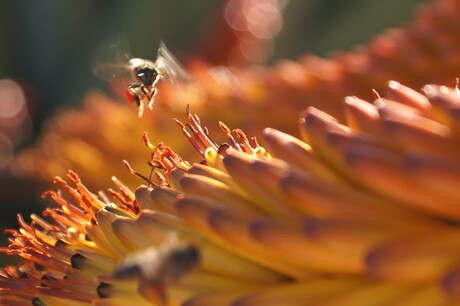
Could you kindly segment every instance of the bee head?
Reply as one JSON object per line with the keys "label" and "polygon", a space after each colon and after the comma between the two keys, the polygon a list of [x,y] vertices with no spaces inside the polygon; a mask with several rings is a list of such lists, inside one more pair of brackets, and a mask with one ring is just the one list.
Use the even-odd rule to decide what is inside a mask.
{"label": "bee head", "polygon": [[172,279],[177,279],[183,274],[187,272],[195,267],[200,263],[201,259],[201,254],[198,248],[189,244],[188,246],[182,246],[172,250],[168,257],[167,263],[169,272]]}
{"label": "bee head", "polygon": [[152,86],[155,82],[157,78],[159,73],[158,73],[157,69],[148,67],[143,67],[141,68],[137,68],[136,72],[136,76],[139,81],[145,86]]}

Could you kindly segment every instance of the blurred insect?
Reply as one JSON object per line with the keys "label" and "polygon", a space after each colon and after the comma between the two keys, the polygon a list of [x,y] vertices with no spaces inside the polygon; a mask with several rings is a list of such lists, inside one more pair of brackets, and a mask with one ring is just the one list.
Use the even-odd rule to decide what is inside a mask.
{"label": "blurred insect", "polygon": [[164,303],[166,299],[164,289],[166,285],[177,282],[180,277],[197,267],[201,260],[201,255],[200,250],[196,246],[189,244],[180,244],[177,240],[177,238],[174,234],[169,240],[158,246],[150,247],[127,256],[118,266],[113,276],[118,279],[124,279],[139,278],[139,289],[140,293],[152,299],[158,300],[159,302]]}
{"label": "blurred insect", "polygon": [[139,117],[142,117],[144,110],[146,104],[149,109],[152,109],[156,92],[156,84],[160,79],[164,79],[173,83],[177,81],[187,81],[189,78],[187,73],[182,67],[177,59],[171,53],[163,42],[160,43],[156,60],[154,61],[138,58],[134,58],[130,55],[127,40],[123,37],[119,37],[118,39],[109,41],[100,45],[95,51],[93,58],[93,73],[97,76],[105,80],[110,81],[115,78],[121,78],[128,81],[127,88],[127,96],[129,101],[137,104]]}

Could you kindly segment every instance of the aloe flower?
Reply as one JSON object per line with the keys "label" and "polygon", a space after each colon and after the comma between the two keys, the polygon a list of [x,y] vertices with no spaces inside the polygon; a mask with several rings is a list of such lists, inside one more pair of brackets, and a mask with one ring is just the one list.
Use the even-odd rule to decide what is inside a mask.
{"label": "aloe flower", "polygon": [[[389,31],[356,51],[338,53],[325,60],[308,55],[297,61],[283,61],[275,67],[222,68],[194,59],[188,65],[193,82],[179,89],[162,83],[154,110],[138,121],[135,110],[97,93],[90,93],[82,110],[65,111],[51,121],[38,145],[16,158],[10,170],[17,175],[31,174],[42,182],[53,176],[57,187],[42,194],[55,204],[28,219],[18,215],[19,230],[8,229],[9,244],[0,251],[21,259],[20,264],[0,268],[0,305],[184,305],[254,305],[460,305],[459,188],[460,177],[459,118],[460,90],[453,86],[460,67],[457,59],[459,3],[453,0],[438,0],[420,8],[412,23],[403,29]],[[110,175],[116,188],[106,189]]]}
{"label": "aloe flower", "polygon": [[[136,110],[96,93],[88,94],[82,109],[66,111],[51,119],[37,145],[18,156],[13,163],[12,172],[17,175],[30,176],[42,182],[48,182],[56,175],[64,176],[68,168],[79,173],[88,185],[96,189],[104,188],[108,177],[114,175],[122,179],[130,188],[135,188],[136,182],[133,177],[127,176],[119,166],[122,159],[130,160],[133,167],[139,169],[145,164],[145,155],[138,137],[145,131],[151,131],[150,136],[155,143],[167,139],[170,146],[187,160],[192,156],[187,146],[178,139],[171,117],[179,118],[188,103],[209,126],[215,126],[221,120],[230,126],[239,127],[249,135],[261,136],[261,131],[268,126],[299,137],[297,128],[291,123],[307,106],[314,106],[341,120],[346,119],[341,102],[346,95],[355,95],[365,99],[372,99],[371,88],[383,93],[385,82],[392,79],[417,89],[428,83],[453,85],[460,69],[457,21],[460,17],[459,3],[455,0],[438,0],[420,7],[411,22],[404,28],[390,30],[380,35],[367,44],[349,52],[338,52],[325,59],[306,54],[296,61],[284,60],[272,67],[262,66],[241,66],[237,68],[214,66],[200,59],[189,60],[187,67],[193,82],[179,89],[167,84],[159,84],[158,93],[153,111],[147,112],[142,120],[134,119]],[[124,92],[126,88],[114,85],[115,90]],[[240,40],[236,45],[244,44]],[[221,59],[219,63],[228,61]],[[227,3],[239,2],[233,0]]]}
{"label": "aloe flower", "polygon": [[[87,189],[73,171],[67,174],[72,184],[57,176],[54,180],[61,192],[50,191],[43,194],[54,200],[58,206],[44,210],[45,219],[33,214],[29,223],[19,216],[20,231],[10,230],[10,245],[3,252],[22,257],[24,261],[17,266],[4,267],[0,274],[1,301],[3,305],[246,305],[454,305],[460,302],[460,249],[458,245],[460,213],[457,190],[460,172],[459,148],[458,144],[460,97],[459,89],[427,84],[420,93],[392,80],[386,88],[387,99],[374,92],[376,101],[366,101],[354,96],[347,97],[344,102],[346,121],[342,122],[317,108],[308,107],[299,118],[300,139],[269,127],[262,132],[265,147],[238,129],[232,130],[221,122],[220,127],[227,140],[216,142],[213,133],[202,125],[198,116],[187,111],[187,124],[176,121],[184,135],[199,157],[195,163],[187,162],[164,144],[153,145],[146,133],[142,138],[151,152],[150,176],[143,175],[126,162],[129,171],[146,183],[133,191],[113,177],[117,190],[96,194]],[[182,260],[172,260],[172,252]]]}

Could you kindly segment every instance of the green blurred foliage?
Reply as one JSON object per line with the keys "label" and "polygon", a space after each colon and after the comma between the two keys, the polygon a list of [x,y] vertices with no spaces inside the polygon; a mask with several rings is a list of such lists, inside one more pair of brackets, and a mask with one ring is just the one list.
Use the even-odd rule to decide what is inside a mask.
{"label": "green blurred foliage", "polygon": [[275,57],[281,57],[294,58],[306,52],[324,56],[332,51],[341,50],[348,50],[355,45],[367,43],[376,35],[383,32],[387,29],[404,26],[410,20],[417,4],[430,2],[426,0],[311,0],[304,1],[297,0],[291,0],[286,8],[284,21],[285,25],[283,31],[276,42]]}

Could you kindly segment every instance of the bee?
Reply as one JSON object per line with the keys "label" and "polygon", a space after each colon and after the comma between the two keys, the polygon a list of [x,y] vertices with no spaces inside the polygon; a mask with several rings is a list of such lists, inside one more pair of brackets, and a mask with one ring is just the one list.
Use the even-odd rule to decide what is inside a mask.
{"label": "bee", "polygon": [[150,247],[130,255],[123,260],[118,266],[114,274],[115,278],[120,279],[132,278],[137,277],[152,285],[162,286],[166,284],[176,282],[180,277],[194,268],[200,263],[200,251],[195,245],[178,245],[176,246],[170,246]]}
{"label": "bee", "polygon": [[156,85],[160,80],[164,79],[173,83],[177,81],[188,81],[189,77],[187,73],[173,54],[169,51],[164,42],[160,42],[156,60],[154,61],[138,58],[134,58],[130,55],[127,41],[124,37],[120,37],[116,40],[110,40],[98,47],[94,53],[93,60],[93,73],[97,76],[105,80],[109,81],[115,78],[120,78],[128,80],[127,89],[127,95],[129,102],[133,102],[137,105],[139,118],[143,116],[145,105],[150,109],[153,108],[156,91]]}
{"label": "bee", "polygon": [[170,240],[163,243],[158,246],[149,247],[140,251],[129,255],[118,264],[113,276],[117,279],[131,279],[136,278],[139,280],[138,285],[139,292],[145,297],[155,301],[159,304],[165,304],[167,299],[165,291],[165,287],[169,284],[175,283],[185,274],[197,267],[201,261],[201,253],[197,246],[189,244],[180,244],[174,235]]}

